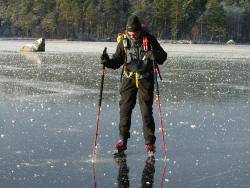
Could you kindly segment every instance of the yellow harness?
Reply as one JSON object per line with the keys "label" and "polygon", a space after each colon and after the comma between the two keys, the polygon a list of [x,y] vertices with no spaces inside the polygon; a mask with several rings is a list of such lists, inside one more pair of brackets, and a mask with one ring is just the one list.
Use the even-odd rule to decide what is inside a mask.
{"label": "yellow harness", "polygon": [[[128,77],[131,77],[135,75],[136,85],[137,89],[139,86],[139,73],[137,72],[128,72],[127,69],[127,55],[126,55],[124,59],[124,63],[123,67],[124,65],[123,73],[121,73]],[[120,33],[118,33],[117,40],[116,38],[118,44],[122,39],[123,41],[123,43],[125,54],[127,54],[127,51],[128,46],[127,42],[127,38],[126,34]]]}

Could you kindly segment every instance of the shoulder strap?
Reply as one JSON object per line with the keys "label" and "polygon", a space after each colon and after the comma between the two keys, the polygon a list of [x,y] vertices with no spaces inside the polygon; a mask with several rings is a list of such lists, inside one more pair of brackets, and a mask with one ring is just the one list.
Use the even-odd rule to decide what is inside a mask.
{"label": "shoulder strap", "polygon": [[126,34],[122,33],[118,33],[118,35],[116,39],[117,43],[118,43],[122,40],[128,37],[126,37]]}
{"label": "shoulder strap", "polygon": [[126,49],[128,48],[128,42],[126,34],[122,33],[118,33],[118,35],[116,39],[117,43],[119,43],[122,39],[123,42],[123,46],[126,53]]}
{"label": "shoulder strap", "polygon": [[128,47],[128,42],[127,38],[124,38],[123,41],[123,45],[124,49],[127,49]]}
{"label": "shoulder strap", "polygon": [[[126,34],[122,33],[118,33],[118,35],[116,39],[117,43],[120,43],[121,39],[122,40],[125,53],[125,54],[127,54],[128,42]],[[120,81],[122,81],[123,75],[125,71],[126,67],[127,61],[126,55],[125,56],[123,67],[121,72]]]}

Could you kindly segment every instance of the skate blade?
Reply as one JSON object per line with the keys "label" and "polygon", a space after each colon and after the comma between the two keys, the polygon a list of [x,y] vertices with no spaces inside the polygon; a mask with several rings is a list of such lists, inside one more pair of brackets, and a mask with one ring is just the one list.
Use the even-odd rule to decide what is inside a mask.
{"label": "skate blade", "polygon": [[126,155],[124,151],[117,151],[117,150],[113,153],[113,157],[116,158],[121,158],[126,157]]}

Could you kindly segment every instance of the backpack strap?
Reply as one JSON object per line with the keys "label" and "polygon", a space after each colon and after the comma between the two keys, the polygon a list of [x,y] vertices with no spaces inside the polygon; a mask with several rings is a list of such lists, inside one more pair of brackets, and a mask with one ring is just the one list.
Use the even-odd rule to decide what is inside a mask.
{"label": "backpack strap", "polygon": [[[117,40],[118,44],[122,39],[123,45],[123,46],[125,54],[124,63],[122,69],[120,80],[121,82],[124,74],[126,77],[130,77],[135,76],[136,85],[137,89],[139,87],[139,83],[140,75],[138,72],[128,72],[126,71],[127,61],[127,50],[129,46],[128,42],[128,38],[127,38],[126,34],[122,33],[118,33]],[[150,43],[147,36],[144,36],[143,39],[143,48],[145,51],[145,52],[149,50],[150,50]]]}
{"label": "backpack strap", "polygon": [[126,73],[125,69],[126,71],[127,58],[127,54],[128,42],[126,34],[122,33],[118,33],[118,35],[116,39],[118,44],[122,39],[123,45],[123,46],[125,54],[124,62],[121,73],[120,80],[121,82],[122,80],[124,72],[125,73]]}

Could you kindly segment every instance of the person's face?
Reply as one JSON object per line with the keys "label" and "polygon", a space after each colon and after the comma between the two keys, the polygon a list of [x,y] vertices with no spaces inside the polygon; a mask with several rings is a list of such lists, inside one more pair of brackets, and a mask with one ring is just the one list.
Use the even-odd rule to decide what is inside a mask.
{"label": "person's face", "polygon": [[128,31],[127,33],[129,37],[133,40],[135,40],[139,39],[139,32],[133,31]]}

